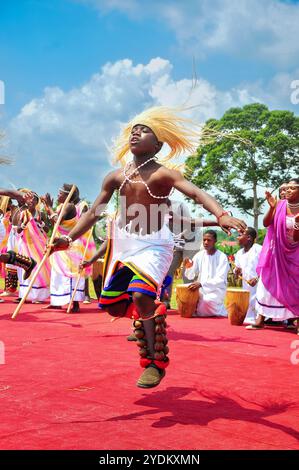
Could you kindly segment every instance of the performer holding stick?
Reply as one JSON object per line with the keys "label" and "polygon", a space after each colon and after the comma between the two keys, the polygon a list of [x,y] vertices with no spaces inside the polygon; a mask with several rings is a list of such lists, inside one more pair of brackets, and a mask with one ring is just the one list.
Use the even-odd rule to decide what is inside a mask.
{"label": "performer holding stick", "polygon": [[50,248],[54,240],[59,226],[65,210],[67,205],[75,190],[75,186],[73,185],[70,191],[61,208],[61,210],[56,222],[50,239],[49,244],[41,261],[37,267],[31,279],[31,281],[21,301],[12,316],[12,319],[15,319],[22,307],[25,302],[36,279],[48,258],[50,254]]}
{"label": "performer holding stick", "polygon": [[[74,291],[75,281],[77,278],[79,265],[86,247],[86,259],[88,259],[95,253],[95,245],[93,239],[87,242],[88,233],[83,233],[76,241],[70,250],[63,252],[58,252],[53,255],[50,260],[52,268],[51,273],[50,293],[51,303],[47,308],[53,309],[61,309],[62,305],[68,305],[73,297],[72,308],[72,312],[80,312],[79,301],[84,301],[85,281],[85,277],[80,277],[76,292],[72,297]],[[75,186],[74,192],[64,210],[58,229],[58,234],[68,240],[68,235],[75,226],[80,217],[75,204],[78,199],[79,189]],[[57,199],[59,204],[55,212],[52,206],[53,202],[48,194],[43,199],[45,206],[51,220],[55,222],[61,213],[62,205],[68,197],[70,191],[72,186],[68,184],[64,184],[59,190]],[[84,275],[89,276],[91,269],[87,269]]]}
{"label": "performer holding stick", "polygon": [[[0,262],[4,264],[9,265],[16,267],[22,268],[25,272],[23,277],[23,281],[29,278],[33,270],[36,265],[36,261],[32,257],[22,254],[21,254],[14,250],[10,250],[0,253]],[[0,195],[11,199],[15,199],[22,207],[29,205],[34,198],[33,192],[29,191],[26,193],[20,191],[0,188]],[[16,280],[16,287],[17,285],[17,278]]]}
{"label": "performer holding stick", "polygon": [[89,245],[90,240],[92,235],[92,229],[90,229],[87,240],[86,244],[82,258],[81,262],[79,266],[79,271],[75,286],[73,291],[71,299],[68,306],[67,313],[70,313],[72,305],[73,302],[77,291],[78,286],[82,277],[82,272],[84,269],[85,268],[81,268],[82,264],[82,262],[84,262],[87,252]]}

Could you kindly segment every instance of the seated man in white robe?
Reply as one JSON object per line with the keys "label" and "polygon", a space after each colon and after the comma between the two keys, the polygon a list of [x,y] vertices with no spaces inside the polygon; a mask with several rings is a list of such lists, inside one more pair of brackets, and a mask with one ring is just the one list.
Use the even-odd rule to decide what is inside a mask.
{"label": "seated man in white robe", "polygon": [[216,249],[215,245],[217,241],[217,233],[213,230],[209,230],[204,233],[203,240],[203,245],[204,249],[197,253],[192,260],[188,259],[184,259],[185,272],[185,276],[194,282],[189,284],[189,290],[199,289],[200,295],[196,310],[193,315],[201,317],[208,316],[228,316],[224,305],[224,301],[226,293],[227,281],[227,277],[229,269],[229,265],[226,254]]}
{"label": "seated man in white robe", "polygon": [[250,292],[249,306],[247,312],[244,323],[254,323],[256,316],[256,294],[258,278],[256,270],[262,246],[254,242],[257,236],[257,233],[255,229],[251,227],[247,227],[246,231],[242,235],[238,237],[239,244],[242,248],[235,254],[235,268],[234,272],[236,276],[242,276],[242,288]]}

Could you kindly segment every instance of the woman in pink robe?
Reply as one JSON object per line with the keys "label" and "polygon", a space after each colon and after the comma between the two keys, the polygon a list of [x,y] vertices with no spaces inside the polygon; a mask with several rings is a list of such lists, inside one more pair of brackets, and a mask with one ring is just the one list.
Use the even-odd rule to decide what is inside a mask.
{"label": "woman in pink robe", "polygon": [[[260,276],[256,294],[257,302],[256,307],[258,316],[255,324],[247,327],[249,329],[258,329],[263,328],[265,316],[277,321],[281,321],[299,317],[299,290],[298,286],[299,272],[299,179],[293,178],[288,183],[285,195],[285,199],[279,201],[268,192],[266,192],[266,198],[270,207],[268,212],[264,218],[264,225],[268,228],[267,233],[259,260],[257,271]],[[299,335],[299,326],[297,320],[297,332]]]}

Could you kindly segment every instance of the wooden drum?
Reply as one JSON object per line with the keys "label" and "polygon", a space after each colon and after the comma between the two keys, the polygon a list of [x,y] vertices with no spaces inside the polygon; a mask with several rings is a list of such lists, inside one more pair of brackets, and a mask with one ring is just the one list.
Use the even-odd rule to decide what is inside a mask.
{"label": "wooden drum", "polygon": [[92,280],[96,280],[98,277],[103,275],[104,259],[99,259],[95,261],[92,266]]}
{"label": "wooden drum", "polygon": [[181,316],[186,318],[190,318],[195,313],[200,294],[199,293],[199,289],[193,290],[188,289],[189,284],[176,284],[176,298],[178,310]]}
{"label": "wooden drum", "polygon": [[232,325],[242,325],[246,316],[249,305],[250,296],[250,292],[246,290],[241,288],[229,287],[227,289],[225,301],[226,308],[228,313],[228,317]]}

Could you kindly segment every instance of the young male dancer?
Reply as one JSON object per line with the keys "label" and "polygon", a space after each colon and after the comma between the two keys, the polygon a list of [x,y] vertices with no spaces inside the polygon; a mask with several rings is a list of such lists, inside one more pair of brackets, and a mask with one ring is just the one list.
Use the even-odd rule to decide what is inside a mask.
{"label": "young male dancer", "polygon": [[[185,179],[180,171],[168,168],[159,162],[157,155],[165,142],[171,148],[167,160],[184,152],[193,153],[199,144],[199,134],[191,128],[190,121],[179,116],[172,108],[156,107],[147,110],[137,116],[125,127],[116,144],[115,151],[116,160],[123,163],[130,151],[133,156],[132,160],[121,169],[111,172],[105,177],[101,191],[91,208],[82,217],[68,235],[54,240],[52,252],[69,248],[73,242],[95,224],[115,191],[119,191],[120,199],[120,212],[111,222],[108,246],[106,252],[104,271],[104,286],[99,305],[113,316],[124,316],[135,317],[135,334],[138,339],[137,345],[140,347],[141,365],[145,369],[137,382],[138,387],[149,388],[158,385],[165,374],[165,368],[169,364],[165,317],[166,309],[165,305],[156,301],[157,293],[168,271],[173,255],[173,235],[166,222],[170,196],[175,188],[215,215],[220,226],[225,229],[233,228],[242,232],[246,227],[245,223],[231,216],[219,205],[215,199]],[[136,224],[136,210],[139,214]]]}

